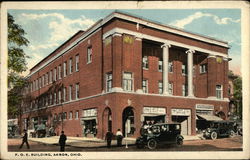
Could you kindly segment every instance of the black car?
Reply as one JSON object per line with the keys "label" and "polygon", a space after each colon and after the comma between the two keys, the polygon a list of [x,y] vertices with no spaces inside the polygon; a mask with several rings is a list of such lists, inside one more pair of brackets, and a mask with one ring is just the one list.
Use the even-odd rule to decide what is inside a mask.
{"label": "black car", "polygon": [[155,149],[158,145],[163,144],[175,144],[179,146],[183,144],[183,136],[180,135],[181,131],[181,125],[178,123],[162,123],[158,124],[155,124],[149,127],[145,128],[143,127],[141,130],[141,136],[136,139],[136,144],[137,148],[142,148],[147,147],[150,149]]}
{"label": "black car", "polygon": [[213,140],[218,138],[219,137],[231,137],[235,136],[234,122],[228,121],[212,121],[211,123],[210,121],[210,125],[207,129],[203,130],[203,136],[206,138],[211,138]]}

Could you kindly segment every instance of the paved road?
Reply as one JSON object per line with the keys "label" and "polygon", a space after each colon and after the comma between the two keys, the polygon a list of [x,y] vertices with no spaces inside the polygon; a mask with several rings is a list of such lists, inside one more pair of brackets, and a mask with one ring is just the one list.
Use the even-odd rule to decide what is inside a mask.
{"label": "paved road", "polygon": [[[215,140],[200,140],[184,141],[184,142],[183,146],[179,147],[172,145],[162,146],[158,147],[155,151],[241,151],[242,149],[242,138],[241,136],[237,136],[233,138],[223,138]],[[18,149],[21,142],[21,139],[9,139],[8,142],[8,149],[11,153],[11,151],[18,152],[25,152],[29,151],[34,152],[55,152],[59,151],[59,146],[55,145],[48,145],[40,143],[34,142],[29,142],[31,147],[31,149],[26,149],[28,148],[24,145],[22,149]],[[80,152],[91,151],[118,151],[120,152],[131,151],[141,152],[146,151],[152,151],[146,148],[142,149],[137,149],[136,146],[128,146],[128,148],[125,148],[125,146],[119,147],[113,147],[109,149],[105,147],[93,148],[75,147],[70,146],[66,146],[65,150],[71,152],[76,151]]]}

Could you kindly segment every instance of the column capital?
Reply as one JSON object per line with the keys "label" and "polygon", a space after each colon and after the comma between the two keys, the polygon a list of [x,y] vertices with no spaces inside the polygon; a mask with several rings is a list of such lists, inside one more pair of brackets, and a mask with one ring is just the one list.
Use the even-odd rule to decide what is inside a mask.
{"label": "column capital", "polygon": [[190,49],[185,52],[186,54],[193,53],[191,54],[195,53],[195,50],[194,49]]}
{"label": "column capital", "polygon": [[166,42],[162,45],[161,44],[161,48],[167,47],[170,48],[171,47],[170,43]]}

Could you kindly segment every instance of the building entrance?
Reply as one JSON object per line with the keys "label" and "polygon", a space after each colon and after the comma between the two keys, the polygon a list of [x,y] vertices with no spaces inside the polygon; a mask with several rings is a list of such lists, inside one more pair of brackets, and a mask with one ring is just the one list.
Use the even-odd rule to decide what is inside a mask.
{"label": "building entrance", "polygon": [[180,123],[181,125],[181,134],[184,135],[191,135],[191,110],[187,109],[172,109],[171,111],[172,117],[172,121],[175,122]]}
{"label": "building entrance", "polygon": [[128,107],[124,109],[123,114],[123,119],[122,117],[123,121],[122,126],[123,135],[126,136],[133,136],[135,131],[134,120],[134,112],[132,107]]}

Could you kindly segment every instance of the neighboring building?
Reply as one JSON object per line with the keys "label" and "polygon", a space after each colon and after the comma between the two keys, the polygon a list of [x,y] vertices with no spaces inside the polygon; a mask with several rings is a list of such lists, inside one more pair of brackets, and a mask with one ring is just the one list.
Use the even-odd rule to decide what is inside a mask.
{"label": "neighboring building", "polygon": [[228,113],[229,119],[237,119],[237,112],[239,112],[239,110],[237,106],[238,103],[234,96],[234,82],[233,82],[237,77],[238,76],[231,74],[233,75],[230,75],[228,76],[229,84],[228,92],[229,96],[229,101],[230,99],[229,106],[229,111]]}
{"label": "neighboring building", "polygon": [[22,122],[28,129],[32,130],[40,123],[45,123],[47,127],[53,126],[56,130],[57,136],[63,129],[68,136],[83,136],[103,138],[108,130],[115,132],[120,128],[122,132],[134,137],[139,136],[140,129],[145,121],[164,122],[181,122],[183,135],[196,135],[196,122],[197,118],[214,119],[216,113],[227,119],[229,102],[228,95],[228,43],[181,30],[115,11],[105,18],[99,21],[86,31],[80,31],[31,69],[29,76],[30,84],[29,88],[30,102],[23,109]]}

